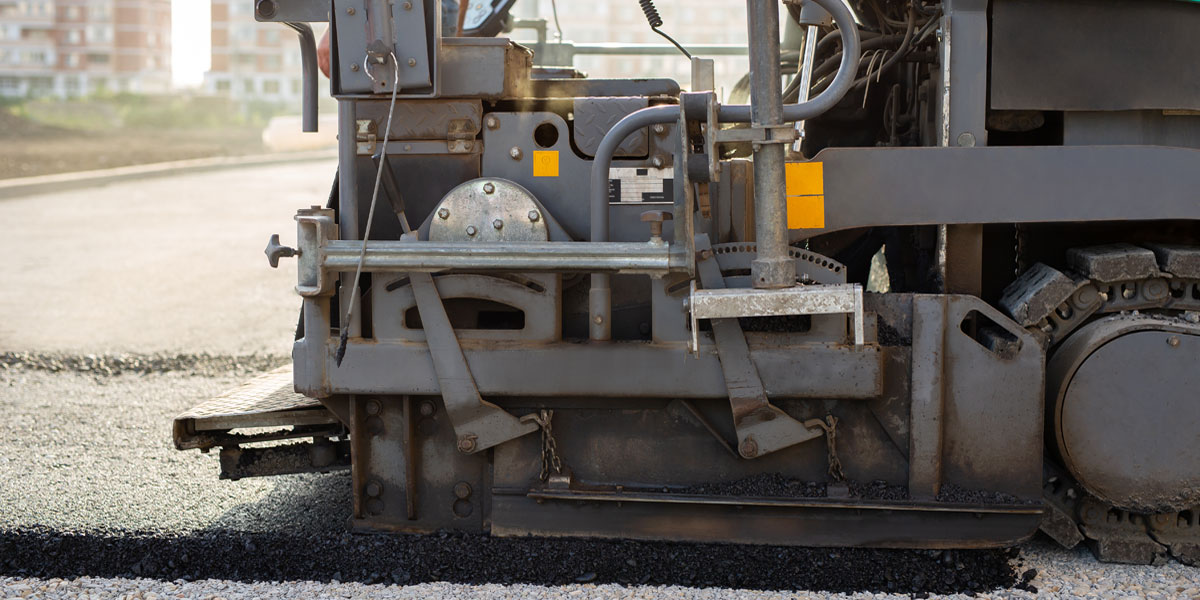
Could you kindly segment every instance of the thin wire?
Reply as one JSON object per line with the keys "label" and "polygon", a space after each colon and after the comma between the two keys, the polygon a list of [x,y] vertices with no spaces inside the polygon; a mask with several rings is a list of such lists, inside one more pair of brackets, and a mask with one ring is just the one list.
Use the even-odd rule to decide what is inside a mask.
{"label": "thin wire", "polygon": [[556,0],[551,0],[552,11],[555,24],[557,32],[557,39],[560,43],[563,39],[563,32],[559,20],[557,9],[557,5]]}
{"label": "thin wire", "polygon": [[[349,329],[355,306],[362,272],[365,260],[365,253],[372,226],[376,206],[381,183],[383,169],[386,162],[386,151],[399,85],[399,76],[398,61],[393,51],[389,55],[393,63],[394,77],[393,88],[389,105],[388,114],[380,149],[381,159],[378,166],[359,258],[356,269],[345,318],[341,324],[341,331],[338,348],[335,354],[335,363],[340,368],[347,346]],[[364,59],[364,70],[372,81],[376,81]]]}

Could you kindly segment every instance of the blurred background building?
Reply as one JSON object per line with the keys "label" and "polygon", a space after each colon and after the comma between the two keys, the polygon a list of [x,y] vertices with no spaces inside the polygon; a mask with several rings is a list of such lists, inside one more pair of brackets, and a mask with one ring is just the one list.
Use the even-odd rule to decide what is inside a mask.
{"label": "blurred background building", "polygon": [[0,0],[0,95],[12,97],[39,96],[73,97],[104,90],[143,93],[164,93],[171,89],[171,0]]}
{"label": "blurred background building", "polygon": [[[204,91],[211,94],[227,96],[237,100],[255,100],[271,102],[299,102],[301,97],[301,73],[299,44],[295,33],[281,25],[256,23],[253,13],[253,3],[249,0],[211,0],[211,66],[204,78]],[[325,24],[313,24],[318,40],[325,30]]]}

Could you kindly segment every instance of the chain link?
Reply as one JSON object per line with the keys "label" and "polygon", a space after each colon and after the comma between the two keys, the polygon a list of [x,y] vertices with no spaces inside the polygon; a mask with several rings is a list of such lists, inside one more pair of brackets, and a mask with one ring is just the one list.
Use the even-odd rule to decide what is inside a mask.
{"label": "chain link", "polygon": [[562,474],[562,462],[557,453],[556,441],[553,436],[552,427],[553,410],[542,409],[537,413],[528,415],[521,420],[530,420],[537,424],[541,430],[542,454],[542,465],[540,476],[540,481],[548,481],[552,469],[555,475]]}
{"label": "chain link", "polygon": [[843,469],[837,454],[836,445],[837,429],[838,419],[832,415],[828,415],[825,420],[817,419],[810,419],[803,424],[808,427],[818,427],[824,430],[827,444],[828,472],[835,481],[840,482],[845,480]]}

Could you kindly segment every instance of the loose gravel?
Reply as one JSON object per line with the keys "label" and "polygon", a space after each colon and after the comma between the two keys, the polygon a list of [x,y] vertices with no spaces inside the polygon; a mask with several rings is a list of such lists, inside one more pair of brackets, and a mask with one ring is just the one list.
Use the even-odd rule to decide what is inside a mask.
{"label": "loose gravel", "polygon": [[[203,355],[103,355],[92,357],[5,353],[0,360],[0,502],[0,597],[389,597],[787,598],[904,597],[962,593],[1009,598],[1044,597],[1126,597],[1131,591],[1151,597],[1188,597],[1200,583],[1199,570],[1172,564],[1158,569],[1097,564],[1084,549],[1068,553],[1042,541],[1026,545],[1023,551],[905,551],[755,547],[567,539],[495,538],[457,533],[417,536],[352,535],[345,531],[351,488],[346,473],[301,475],[230,482],[216,480],[216,457],[173,450],[169,430],[171,416],[241,381],[241,376],[217,375],[227,368],[238,371],[270,366],[280,357],[235,358]],[[794,486],[794,481],[752,481],[753,487]]]}

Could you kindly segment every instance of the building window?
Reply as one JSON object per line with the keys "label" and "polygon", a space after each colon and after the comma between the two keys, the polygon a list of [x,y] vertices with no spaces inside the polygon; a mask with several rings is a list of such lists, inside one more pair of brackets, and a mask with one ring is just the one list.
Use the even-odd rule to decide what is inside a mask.
{"label": "building window", "polygon": [[15,93],[19,91],[20,85],[18,78],[14,77],[0,77],[0,93]]}
{"label": "building window", "polygon": [[217,92],[228,93],[231,88],[231,82],[228,80],[217,80],[215,83],[215,88]]}
{"label": "building window", "polygon": [[248,94],[255,94],[255,84],[253,80],[248,78],[243,80],[243,91]]}
{"label": "building window", "polygon": [[280,69],[281,65],[281,59],[279,55],[268,55],[264,57],[264,68],[268,70],[276,70]]}
{"label": "building window", "polygon": [[80,30],[75,29],[67,30],[67,43],[72,44],[77,44],[81,43],[82,39],[82,34]]}
{"label": "building window", "polygon": [[274,80],[265,80],[263,86],[263,90],[265,94],[277,95],[280,91],[280,85],[278,81]]}
{"label": "building window", "polygon": [[87,62],[91,65],[99,65],[108,64],[110,60],[109,54],[99,53],[89,53],[87,56]]}
{"label": "building window", "polygon": [[71,53],[66,55],[66,62],[67,66],[73,68],[77,68],[80,62],[78,54]]}
{"label": "building window", "polygon": [[81,88],[79,79],[75,77],[66,77],[64,80],[64,87],[65,91],[68,96],[76,96],[80,95]]}

